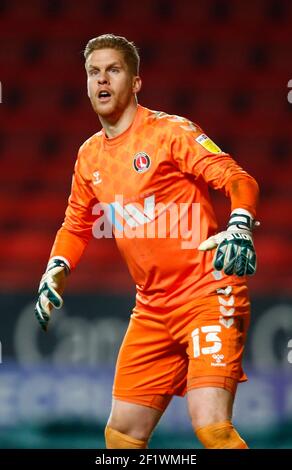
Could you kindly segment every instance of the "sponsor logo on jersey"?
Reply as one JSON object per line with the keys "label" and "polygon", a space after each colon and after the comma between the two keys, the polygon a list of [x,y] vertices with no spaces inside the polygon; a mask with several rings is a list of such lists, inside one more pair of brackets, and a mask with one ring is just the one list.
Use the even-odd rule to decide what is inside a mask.
{"label": "sponsor logo on jersey", "polygon": [[134,157],[133,165],[135,170],[139,173],[142,173],[146,171],[150,168],[151,164],[151,160],[149,156],[149,155],[144,152],[138,152]]}
{"label": "sponsor logo on jersey", "polygon": [[221,149],[206,135],[204,134],[200,134],[195,140],[207,150],[211,153],[212,153],[216,154],[221,153]]}

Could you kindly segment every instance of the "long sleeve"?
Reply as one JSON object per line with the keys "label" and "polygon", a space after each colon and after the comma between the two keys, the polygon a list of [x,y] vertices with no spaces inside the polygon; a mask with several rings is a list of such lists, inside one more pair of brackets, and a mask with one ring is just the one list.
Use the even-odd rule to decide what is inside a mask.
{"label": "long sleeve", "polygon": [[191,174],[196,178],[201,177],[208,185],[214,189],[223,191],[231,200],[231,211],[239,207],[248,210],[255,218],[259,191],[258,185],[254,178],[241,168],[235,160],[228,154],[220,150],[203,132],[201,128],[194,124],[190,123],[189,127],[185,126],[177,126],[177,131],[173,139],[173,146],[172,151],[173,157],[182,172]]}
{"label": "long sleeve", "polygon": [[75,268],[92,236],[92,227],[93,223],[96,218],[92,214],[92,207],[98,202],[91,190],[89,183],[84,178],[81,173],[80,159],[78,158],[75,165],[72,182],[71,193],[69,198],[64,221],[56,236],[50,255],[50,258],[54,256],[60,256],[68,260],[71,270]]}

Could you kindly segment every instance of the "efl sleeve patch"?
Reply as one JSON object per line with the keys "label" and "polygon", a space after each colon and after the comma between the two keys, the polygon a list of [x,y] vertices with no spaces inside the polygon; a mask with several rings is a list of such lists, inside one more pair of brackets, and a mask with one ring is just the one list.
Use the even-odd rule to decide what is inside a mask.
{"label": "efl sleeve patch", "polygon": [[204,134],[200,134],[195,140],[202,146],[207,150],[212,153],[216,154],[221,153],[221,149],[206,135]]}

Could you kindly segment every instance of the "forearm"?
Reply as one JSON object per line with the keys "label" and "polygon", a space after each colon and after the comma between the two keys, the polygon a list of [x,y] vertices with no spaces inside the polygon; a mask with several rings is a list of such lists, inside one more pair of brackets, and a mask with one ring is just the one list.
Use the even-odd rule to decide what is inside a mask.
{"label": "forearm", "polygon": [[203,157],[197,164],[196,169],[197,174],[201,175],[208,185],[214,189],[223,191],[227,197],[231,198],[231,210],[239,208],[245,209],[255,218],[259,192],[258,185],[254,178],[241,168],[233,158],[226,154],[224,155],[219,154],[217,155]]}
{"label": "forearm", "polygon": [[55,257],[60,257],[64,258],[68,261],[70,266],[70,270],[74,269],[78,263],[91,237],[91,233],[86,232],[85,234],[73,232],[64,227],[62,227],[57,233],[50,255],[50,258]]}
{"label": "forearm", "polygon": [[231,176],[226,184],[225,188],[226,194],[230,197],[231,201],[231,209],[232,211],[237,208],[241,208],[246,210],[255,218],[256,214],[256,210],[259,196],[259,188],[257,183],[255,179],[246,173],[247,174],[241,175],[235,175]]}

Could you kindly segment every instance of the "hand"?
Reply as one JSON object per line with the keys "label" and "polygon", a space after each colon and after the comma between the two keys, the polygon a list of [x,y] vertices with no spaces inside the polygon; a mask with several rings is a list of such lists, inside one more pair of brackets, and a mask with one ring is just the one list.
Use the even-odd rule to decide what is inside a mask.
{"label": "hand", "polygon": [[64,260],[56,258],[53,258],[48,264],[46,271],[42,277],[39,287],[38,293],[39,297],[35,309],[35,315],[40,324],[41,328],[45,331],[47,330],[52,308],[60,309],[62,307],[63,303],[62,295],[65,287],[67,275],[70,273],[70,268]]}
{"label": "hand", "polygon": [[209,238],[201,243],[198,248],[201,251],[207,251],[217,247],[214,257],[213,264],[216,270],[223,270],[225,274],[229,275],[236,274],[237,276],[252,275],[256,272],[256,265],[257,263],[255,250],[252,237],[252,230],[254,226],[259,225],[259,222],[255,222],[249,212],[244,209],[237,209],[232,212],[228,225],[227,230],[219,233]]}

